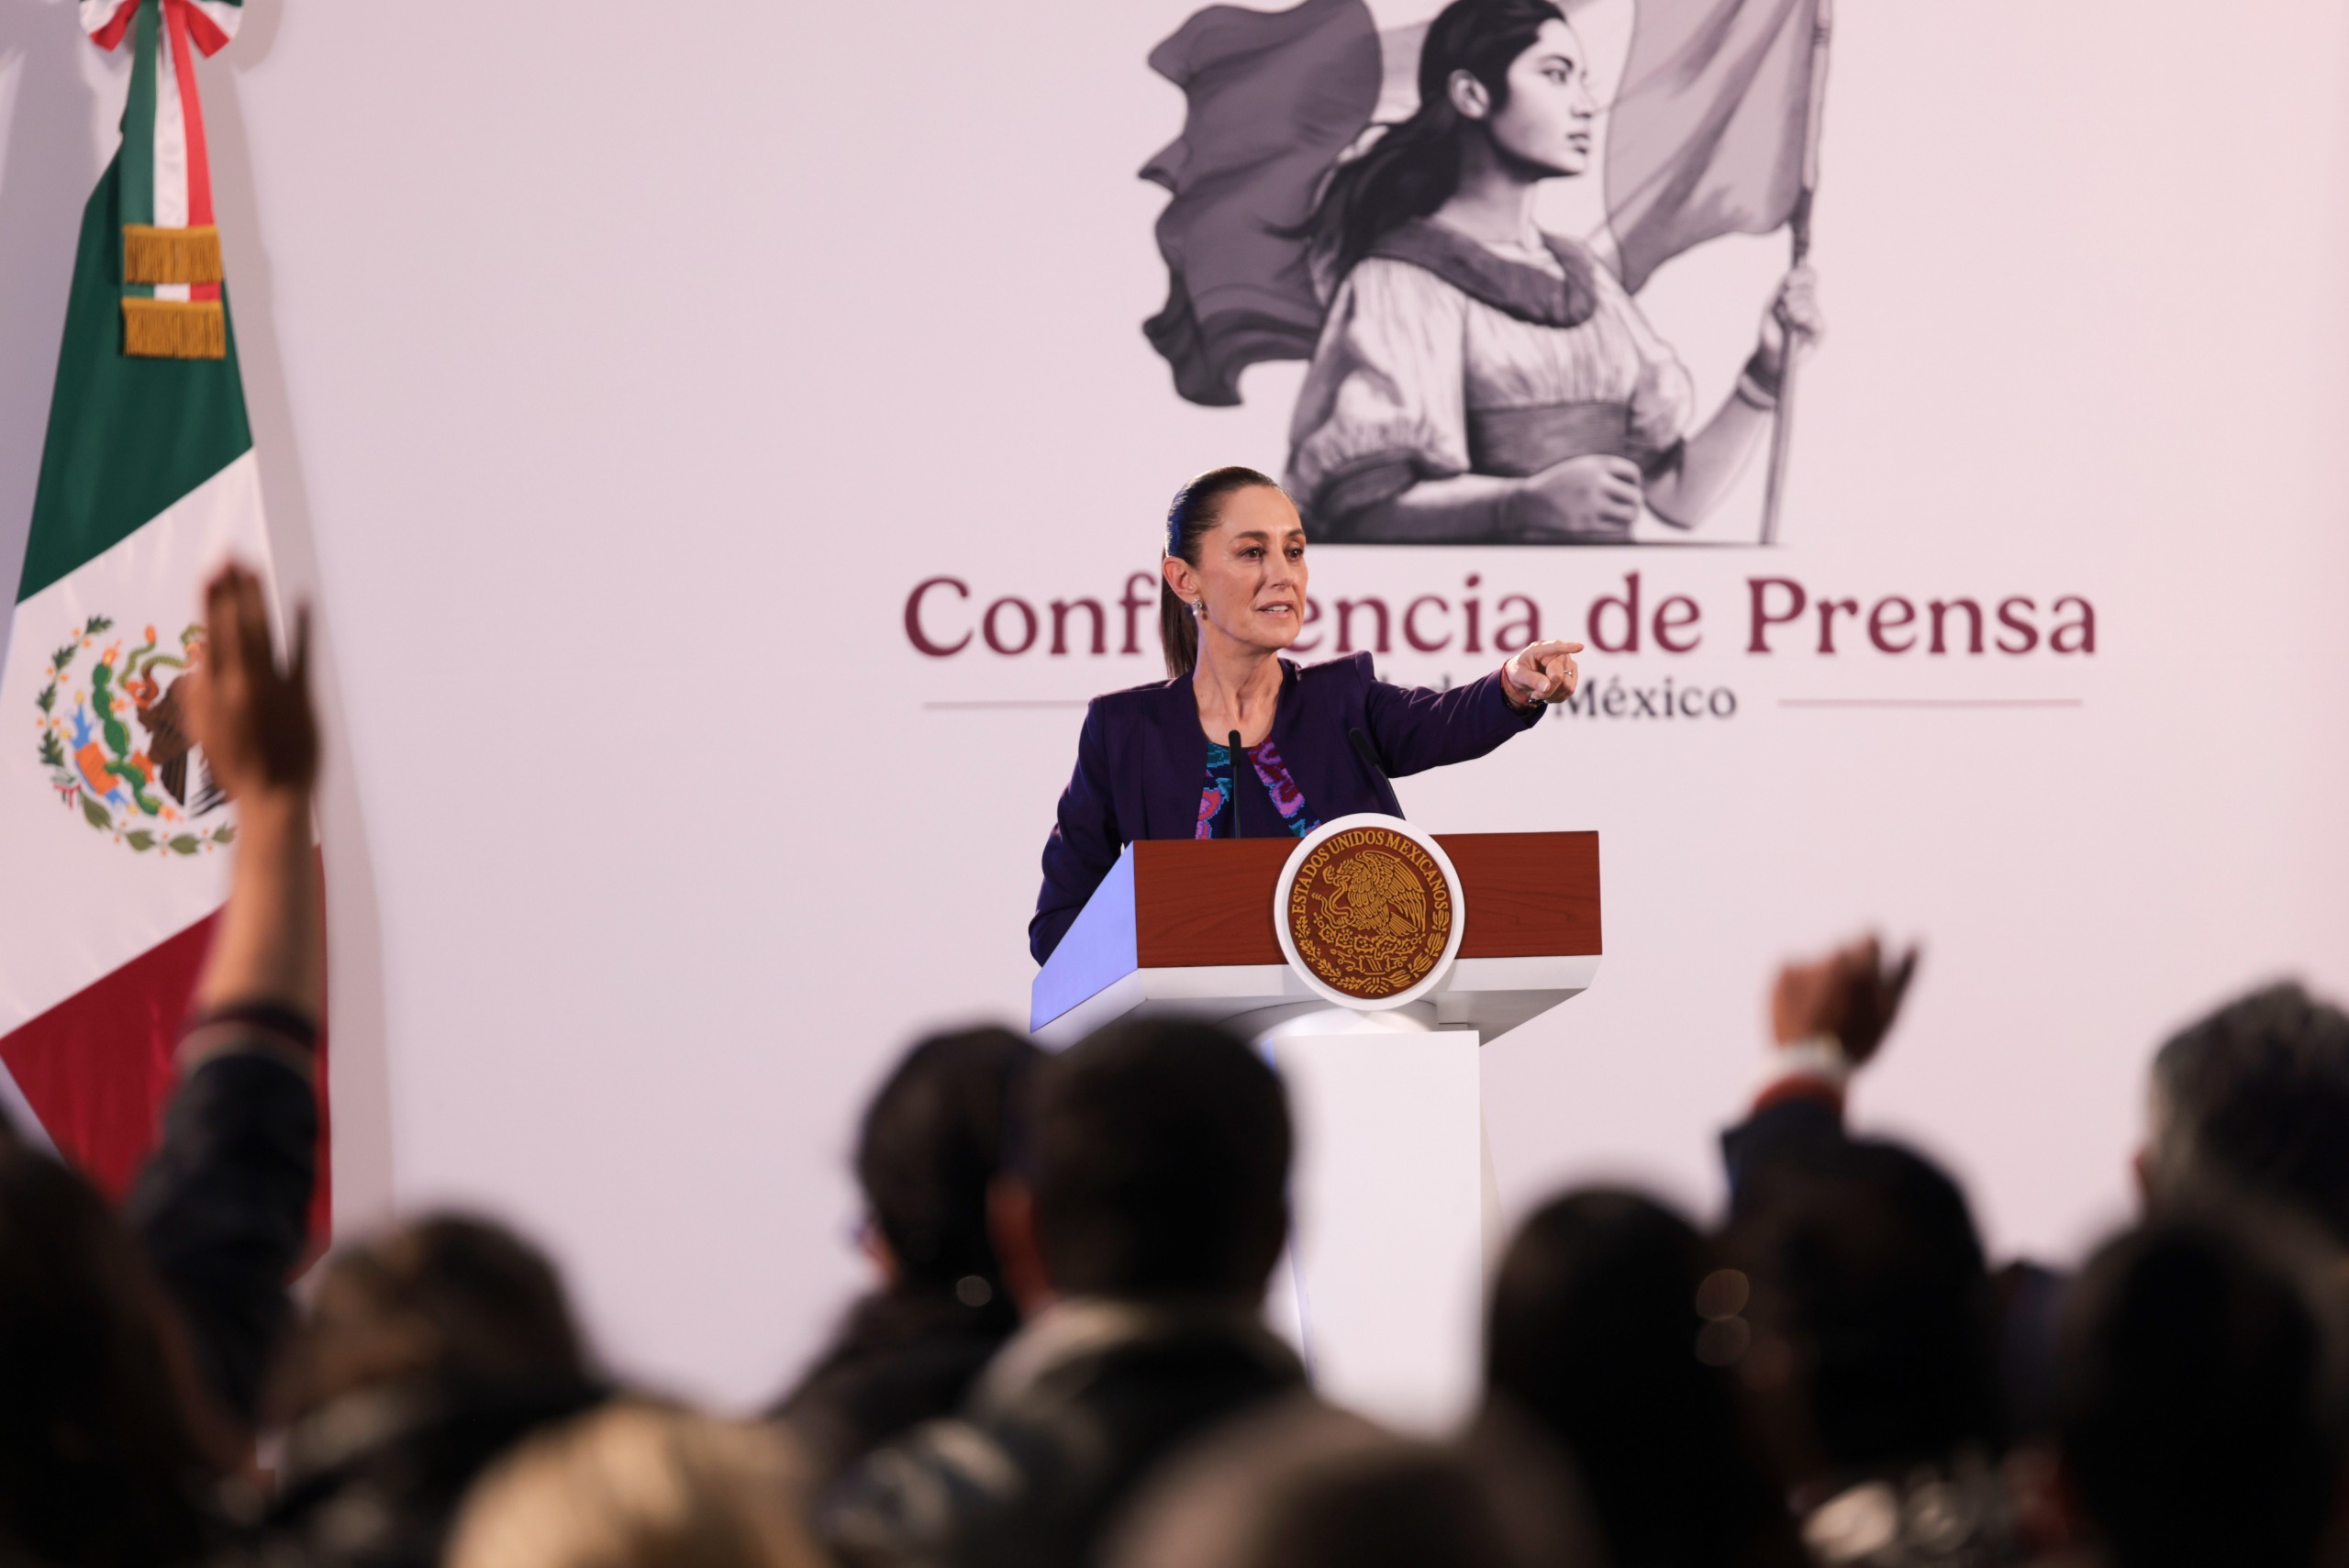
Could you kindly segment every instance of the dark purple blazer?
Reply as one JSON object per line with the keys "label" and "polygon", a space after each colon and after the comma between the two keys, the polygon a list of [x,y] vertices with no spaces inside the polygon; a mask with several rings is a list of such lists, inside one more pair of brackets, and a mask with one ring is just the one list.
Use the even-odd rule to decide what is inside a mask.
{"label": "dark purple blazer", "polygon": [[[1092,700],[1081,732],[1078,759],[1042,855],[1043,882],[1030,929],[1031,952],[1043,963],[1130,840],[1195,837],[1206,773],[1208,740],[1201,728],[1190,674],[1106,695]],[[1270,736],[1315,817],[1324,822],[1362,811],[1402,816],[1394,790],[1362,761],[1350,741],[1349,729],[1362,728],[1389,775],[1401,776],[1485,755],[1536,722],[1547,709],[1519,713],[1501,693],[1499,672],[1448,691],[1400,687],[1376,680],[1368,652],[1307,666],[1280,660],[1283,684]],[[1268,794],[1241,768],[1236,790],[1241,835],[1268,838],[1286,831]]]}

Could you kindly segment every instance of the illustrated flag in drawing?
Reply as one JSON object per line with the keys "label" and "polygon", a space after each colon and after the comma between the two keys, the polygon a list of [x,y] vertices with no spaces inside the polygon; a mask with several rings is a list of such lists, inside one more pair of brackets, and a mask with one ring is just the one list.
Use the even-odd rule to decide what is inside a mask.
{"label": "illustrated flag in drawing", "polygon": [[225,291],[193,56],[226,45],[240,16],[235,0],[82,0],[82,21],[102,49],[130,44],[133,63],[122,146],[85,206],[41,465],[0,680],[0,1106],[23,1135],[53,1144],[109,1192],[120,1194],[152,1145],[173,1072],[172,1051],[227,884],[236,827],[187,731],[178,681],[201,660],[200,588],[212,569],[234,555],[273,582],[251,439]]}
{"label": "illustrated flag in drawing", "polygon": [[[1198,11],[1150,54],[1150,66],[1186,95],[1184,132],[1141,171],[1172,195],[1155,227],[1170,281],[1166,306],[1144,326],[1185,399],[1211,406],[1238,404],[1240,372],[1258,361],[1311,357],[1324,312],[1307,256],[1306,222],[1331,168],[1414,106],[1424,23],[1381,29],[1365,0],[1306,0],[1278,13],[1216,4]],[[1661,263],[1703,242],[1732,232],[1768,233],[1788,223],[1809,182],[1809,124],[1823,0],[1636,0],[1630,54],[1607,114],[1606,232],[1584,237],[1636,294]]]}
{"label": "illustrated flag in drawing", "polygon": [[1625,288],[1636,294],[1661,263],[1705,241],[1731,233],[1768,233],[1788,223],[1811,179],[1813,77],[1824,63],[1814,45],[1823,18],[1820,0],[1642,0],[1636,10],[1631,54],[1609,117],[1606,173],[1609,222]]}

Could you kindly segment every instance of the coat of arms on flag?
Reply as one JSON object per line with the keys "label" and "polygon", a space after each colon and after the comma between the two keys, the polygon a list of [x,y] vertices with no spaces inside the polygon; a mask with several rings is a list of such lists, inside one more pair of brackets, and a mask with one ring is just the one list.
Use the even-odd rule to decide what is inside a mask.
{"label": "coat of arms on flag", "polygon": [[[1828,0],[1308,0],[1283,12],[1209,6],[1156,48],[1149,63],[1186,95],[1185,130],[1141,172],[1172,194],[1156,228],[1171,283],[1166,306],[1144,326],[1185,398],[1205,405],[1238,404],[1241,372],[1267,359],[1309,361],[1292,417],[1285,481],[1322,542],[1628,543],[1643,517],[1682,530],[1706,525],[1760,451],[1769,473],[1753,531],[1716,526],[1714,537],[1775,538],[1795,363],[1821,329],[1807,256],[1827,59]],[[1639,295],[1671,259],[1721,236],[1790,231],[1793,265],[1753,309],[1760,325],[1715,376],[1728,390],[1701,403],[1680,348],[1653,327]],[[1581,232],[1543,223],[1543,195],[1573,183],[1599,186]]]}
{"label": "coat of arms on flag", "polygon": [[[241,14],[239,0],[81,0],[81,20],[98,47],[132,53],[122,143],[85,206],[45,442],[0,687],[0,856],[7,948],[0,956],[0,1107],[21,1135],[52,1144],[110,1192],[122,1192],[151,1147],[171,1079],[176,1031],[201,964],[211,917],[224,901],[236,817],[216,790],[180,712],[178,681],[204,657],[197,611],[206,576],[232,555],[268,576],[271,554],[218,240],[195,61],[230,41]],[[322,1230],[328,1195],[322,1181],[313,1223]]]}
{"label": "coat of arms on flag", "polygon": [[180,707],[178,679],[200,657],[202,628],[192,623],[166,644],[149,625],[143,641],[125,651],[126,639],[116,639],[100,652],[100,642],[116,625],[111,617],[93,615],[51,652],[39,698],[39,754],[62,805],[133,851],[186,855],[208,852],[234,841],[234,826],[224,820],[206,827],[204,819],[221,813],[221,794],[200,771],[200,761]]}

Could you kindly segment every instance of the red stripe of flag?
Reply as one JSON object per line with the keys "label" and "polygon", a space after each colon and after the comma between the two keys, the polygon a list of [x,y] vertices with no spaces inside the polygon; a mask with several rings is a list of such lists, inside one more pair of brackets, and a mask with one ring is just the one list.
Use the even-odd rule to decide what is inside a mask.
{"label": "red stripe of flag", "polygon": [[[121,1199],[156,1144],[165,1106],[175,1085],[174,1055],[181,1024],[187,1015],[217,916],[189,927],[5,1036],[0,1036],[0,1057],[57,1149],[111,1198]],[[324,1245],[331,1221],[327,1031],[321,1027],[315,1061],[319,1124],[317,1179],[309,1222],[314,1249]]]}
{"label": "red stripe of flag", "polygon": [[[217,36],[217,29],[183,0],[165,0],[164,14],[169,28],[173,68],[181,102],[187,152],[188,226],[201,228],[215,222],[206,134],[192,52],[189,24],[192,16]],[[197,284],[190,286],[191,300],[217,300],[221,295],[218,284]]]}

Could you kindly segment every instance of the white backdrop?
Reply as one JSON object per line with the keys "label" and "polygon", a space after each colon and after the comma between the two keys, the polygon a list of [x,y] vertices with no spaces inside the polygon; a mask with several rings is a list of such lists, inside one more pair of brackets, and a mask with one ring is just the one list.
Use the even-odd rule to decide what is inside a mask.
{"label": "white backdrop", "polygon": [[[740,1403],[775,1390],[857,1281],[844,1160],[854,1108],[896,1048],[934,1023],[1024,1015],[1036,858],[1088,693],[1152,678],[1150,656],[918,654],[903,629],[907,591],[941,573],[993,598],[1116,597],[1182,476],[1225,461],[1280,467],[1295,364],[1251,371],[1240,409],[1180,404],[1138,328],[1165,289],[1150,228],[1166,197],[1133,174],[1182,125],[1181,95],[1141,65],[1193,1],[694,5],[252,2],[246,36],[204,72],[232,291],[281,559],[320,604],[338,744],[326,816],[335,940],[337,1173],[345,1225],[449,1200],[509,1214],[560,1251],[599,1340],[624,1371]],[[1565,1180],[1630,1175],[1703,1209],[1718,1200],[1713,1136],[1752,1084],[1771,964],[1868,921],[1928,945],[1909,1022],[1855,1096],[1865,1124],[1914,1136],[1965,1174],[1995,1248],[2065,1257],[2124,1211],[2142,1063],[2161,1032],[2241,985],[2286,971],[2349,988],[2349,728],[2342,723],[2349,583],[2343,17],[2328,0],[2214,11],[2169,0],[1982,0],[1961,8],[1846,0],[1839,19],[1817,253],[1831,339],[1805,373],[1786,541],[1777,550],[1323,550],[1318,595],[1527,594],[1564,636],[1629,573],[1704,606],[1698,651],[1590,658],[1592,681],[1733,689],[1733,720],[1559,719],[1477,765],[1401,784],[1407,810],[1440,830],[1594,827],[1604,835],[1608,957],[1595,990],[1487,1051],[1486,1108],[1503,1195],[1518,1209]],[[121,69],[81,42],[65,0],[8,0],[0,33],[0,557],[17,559],[79,209],[112,138]],[[1854,598],[2083,595],[2098,614],[2093,655],[1890,656],[1790,626],[1767,657],[1744,651],[1748,577]],[[1750,319],[1784,252],[1780,239],[1725,241],[1659,277],[1645,300],[1661,320]],[[1467,679],[1497,660],[1397,648],[1392,676]],[[2067,702],[2032,708],[1784,706],[1847,697]]]}

